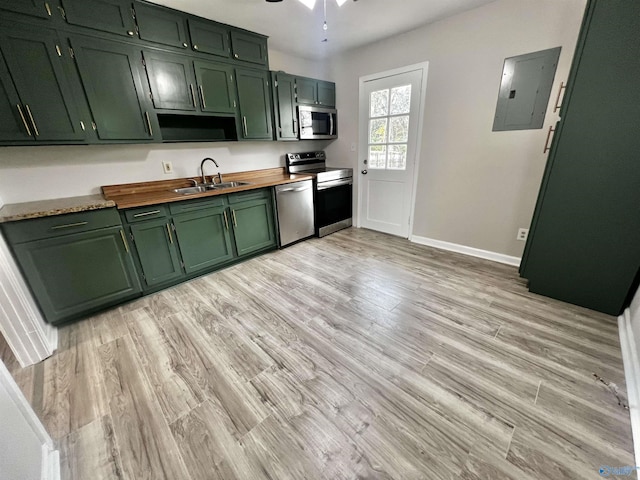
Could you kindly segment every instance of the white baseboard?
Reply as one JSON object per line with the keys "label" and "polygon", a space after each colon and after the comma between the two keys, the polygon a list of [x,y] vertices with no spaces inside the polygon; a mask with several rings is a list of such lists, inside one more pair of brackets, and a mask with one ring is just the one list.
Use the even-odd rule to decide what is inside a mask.
{"label": "white baseboard", "polygon": [[629,307],[618,318],[619,334],[624,367],[632,432],[635,453],[636,465],[640,465],[640,363],[637,346],[631,325],[631,317]]}
{"label": "white baseboard", "polygon": [[42,471],[41,476],[42,480],[60,480],[60,456],[58,450],[53,450],[47,445],[43,445],[43,452]]}
{"label": "white baseboard", "polygon": [[412,235],[409,240],[412,242],[445,250],[464,254],[497,262],[514,266],[519,266],[521,261],[521,257],[510,256],[490,251],[475,248],[462,245],[424,237]]}

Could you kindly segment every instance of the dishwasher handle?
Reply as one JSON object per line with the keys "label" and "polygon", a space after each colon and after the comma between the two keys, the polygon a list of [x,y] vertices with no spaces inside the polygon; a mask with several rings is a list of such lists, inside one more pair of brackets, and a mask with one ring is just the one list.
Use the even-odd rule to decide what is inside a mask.
{"label": "dishwasher handle", "polygon": [[297,188],[291,188],[279,189],[278,188],[277,193],[294,192],[299,192],[308,190],[312,188],[309,184],[308,186],[305,186]]}

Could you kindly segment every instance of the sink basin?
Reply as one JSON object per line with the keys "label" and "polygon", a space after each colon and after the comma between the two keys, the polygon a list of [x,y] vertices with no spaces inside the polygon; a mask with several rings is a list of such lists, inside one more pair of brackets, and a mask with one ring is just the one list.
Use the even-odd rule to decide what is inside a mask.
{"label": "sink basin", "polygon": [[179,194],[185,195],[189,195],[201,193],[209,191],[236,187],[250,185],[252,184],[248,182],[244,182],[230,181],[216,184],[212,183],[201,184],[197,186],[186,187],[174,189],[172,191]]}

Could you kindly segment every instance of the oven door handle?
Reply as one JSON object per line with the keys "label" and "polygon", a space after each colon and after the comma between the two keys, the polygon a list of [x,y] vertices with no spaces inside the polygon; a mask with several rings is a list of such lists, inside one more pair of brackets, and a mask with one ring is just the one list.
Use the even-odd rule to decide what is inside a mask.
{"label": "oven door handle", "polygon": [[343,179],[332,181],[317,184],[317,190],[319,191],[331,188],[336,187],[347,185],[351,185],[353,184],[353,180],[354,179],[351,178],[347,179]]}

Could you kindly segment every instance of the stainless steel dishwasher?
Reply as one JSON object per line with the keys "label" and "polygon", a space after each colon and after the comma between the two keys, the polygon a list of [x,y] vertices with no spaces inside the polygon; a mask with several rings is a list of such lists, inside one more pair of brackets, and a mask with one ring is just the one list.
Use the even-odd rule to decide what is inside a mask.
{"label": "stainless steel dishwasher", "polygon": [[312,179],[303,181],[281,185],[276,187],[276,198],[281,247],[285,246],[297,241],[311,236],[315,233],[314,222],[313,185]]}

